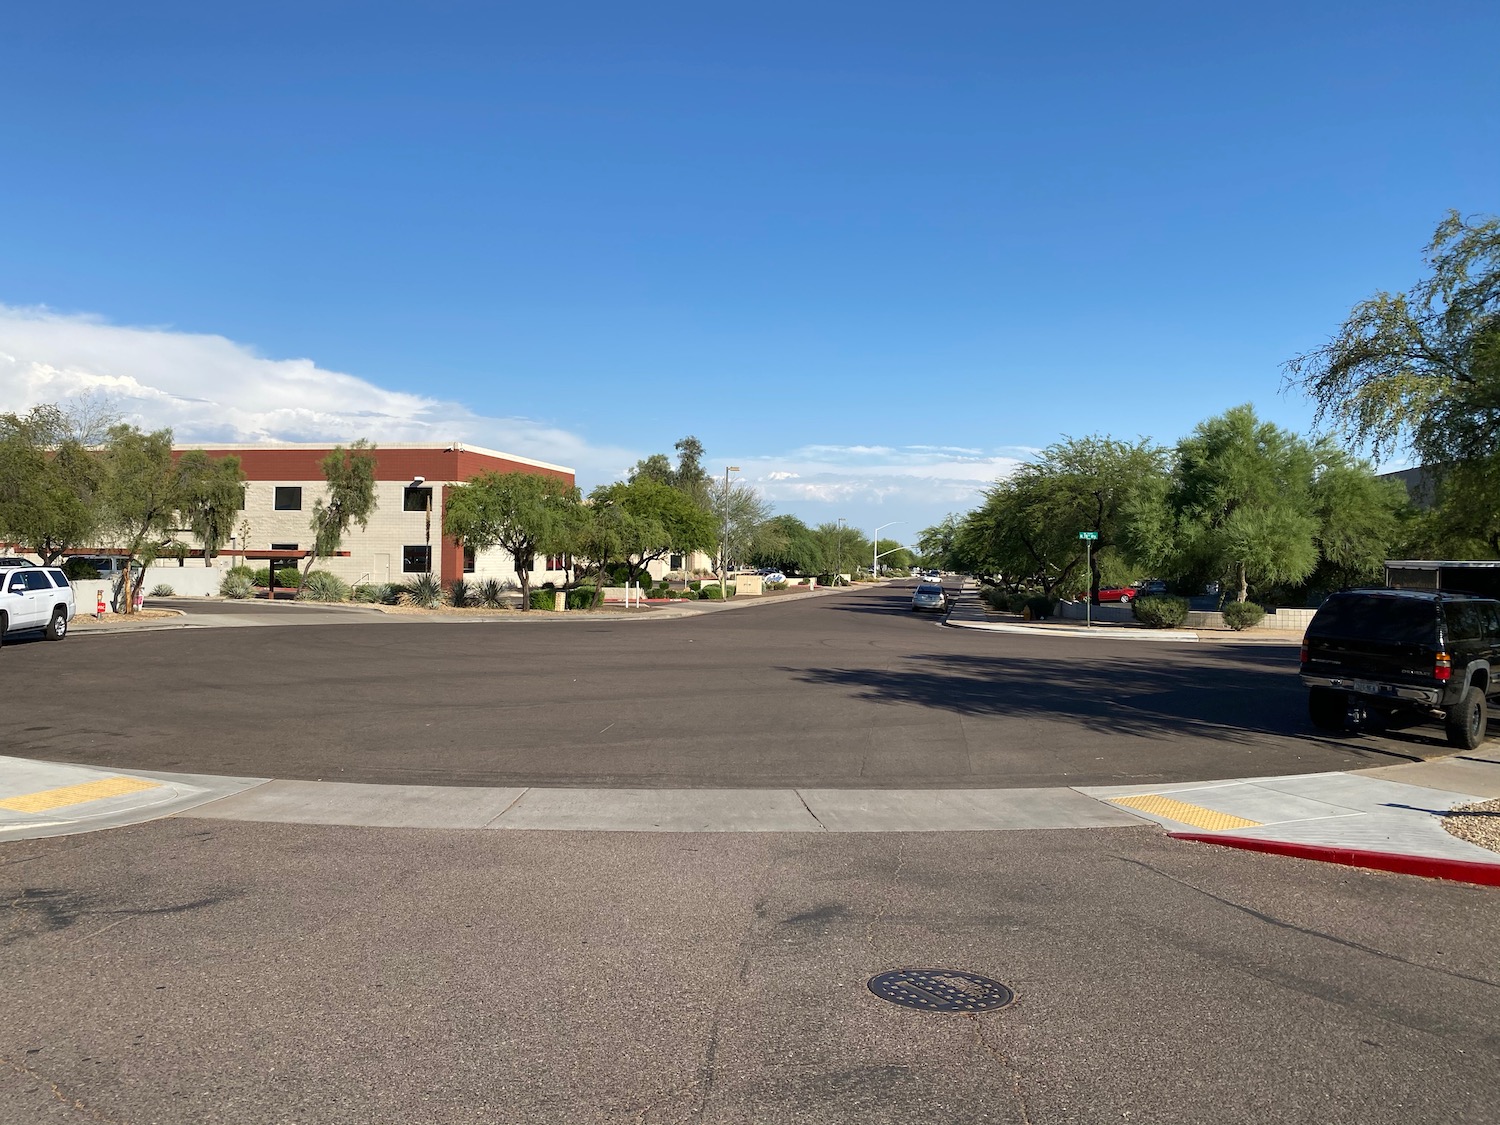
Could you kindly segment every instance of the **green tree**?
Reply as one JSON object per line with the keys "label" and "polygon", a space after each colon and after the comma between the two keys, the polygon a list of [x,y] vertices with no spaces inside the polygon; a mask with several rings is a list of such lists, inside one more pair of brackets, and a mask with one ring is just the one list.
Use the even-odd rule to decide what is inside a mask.
{"label": "green tree", "polygon": [[649,563],[675,551],[687,552],[713,549],[715,528],[714,518],[686,494],[674,487],[646,477],[637,477],[628,482],[619,482],[597,488],[591,494],[591,502],[601,508],[619,508],[619,513],[609,517],[621,539],[621,556],[628,568],[630,582],[636,582]]}
{"label": "green tree", "polygon": [[188,450],[181,455],[180,462],[185,491],[180,501],[180,515],[202,546],[205,566],[212,566],[214,556],[234,534],[234,526],[244,506],[244,475],[239,457],[233,455],[211,459],[202,450]]}
{"label": "green tree", "polygon": [[1380,581],[1387,553],[1403,534],[1409,506],[1405,489],[1399,481],[1379,478],[1369,463],[1356,458],[1326,439],[1313,445],[1315,464],[1309,495],[1311,511],[1318,525],[1314,536],[1320,558],[1312,582],[1325,590]]}
{"label": "green tree", "polygon": [[315,500],[310,527],[314,534],[312,550],[307,557],[304,568],[304,580],[318,558],[332,556],[340,549],[344,537],[355,523],[364,528],[377,505],[375,486],[377,467],[374,444],[362,438],[348,447],[336,446],[320,463],[328,494]]}
{"label": "green tree", "polygon": [[102,498],[106,524],[126,556],[120,613],[134,613],[134,564],[148,564],[168,541],[178,522],[178,515],[193,484],[194,464],[184,466],[172,453],[172,431],[165,429],[147,433],[129,424],[116,424],[109,429],[100,457]]}
{"label": "green tree", "polygon": [[1246,601],[1249,583],[1296,583],[1309,576],[1319,559],[1315,538],[1319,529],[1310,493],[1316,463],[1311,448],[1296,435],[1258,420],[1252,407],[1244,404],[1202,423],[1177,446],[1176,469],[1168,501],[1174,516],[1174,540],[1166,554],[1169,567],[1177,574],[1219,579],[1234,591],[1236,601]]}
{"label": "green tree", "polygon": [[530,610],[530,581],[538,552],[563,551],[574,545],[569,540],[578,530],[570,520],[580,500],[577,488],[556,477],[526,472],[482,473],[465,484],[450,490],[443,521],[443,531],[476,553],[499,546],[510,554],[521,586],[521,610]]}
{"label": "green tree", "polygon": [[1286,363],[1287,382],[1304,390],[1316,404],[1318,421],[1330,421],[1345,440],[1381,456],[1404,444],[1423,462],[1438,481],[1438,517],[1425,523],[1435,540],[1472,544],[1477,551],[1500,556],[1500,521],[1492,498],[1500,489],[1500,217],[1465,218],[1452,210],[1439,224],[1423,255],[1429,273],[1406,293],[1379,292],[1355,306],[1331,341]]}
{"label": "green tree", "polygon": [[717,559],[716,572],[723,578],[731,561],[745,559],[760,546],[772,546],[778,538],[778,529],[769,524],[772,507],[747,481],[716,481],[708,485],[709,509],[713,516]]}
{"label": "green tree", "polygon": [[821,547],[815,532],[796,516],[786,514],[770,517],[766,522],[767,534],[749,548],[744,557],[751,566],[774,568],[789,574],[818,574],[826,570]]}
{"label": "green tree", "polygon": [[23,415],[11,413],[0,415],[0,538],[23,545],[50,564],[68,550],[89,544],[100,528],[103,513],[99,493],[101,472],[96,455],[88,449],[75,421],[61,406],[40,405]]}
{"label": "green tree", "polygon": [[942,521],[923,530],[918,537],[917,545],[920,565],[941,570],[960,570],[965,569],[954,565],[958,540],[962,523],[961,517],[951,512]]}

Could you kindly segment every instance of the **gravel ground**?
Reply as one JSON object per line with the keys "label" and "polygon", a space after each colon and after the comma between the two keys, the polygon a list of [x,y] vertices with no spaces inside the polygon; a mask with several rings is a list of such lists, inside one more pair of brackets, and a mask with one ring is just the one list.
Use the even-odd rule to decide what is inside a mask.
{"label": "gravel ground", "polygon": [[1454,807],[1443,819],[1443,825],[1449,833],[1478,846],[1500,852],[1500,798]]}

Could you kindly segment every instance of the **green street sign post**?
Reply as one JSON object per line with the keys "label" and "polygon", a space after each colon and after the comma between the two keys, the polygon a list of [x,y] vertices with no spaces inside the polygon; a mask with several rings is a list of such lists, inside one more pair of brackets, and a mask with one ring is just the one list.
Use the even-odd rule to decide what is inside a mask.
{"label": "green street sign post", "polygon": [[1088,586],[1085,597],[1086,617],[1086,628],[1091,628],[1091,596],[1092,592],[1091,571],[1091,544],[1099,538],[1099,533],[1095,531],[1080,531],[1077,537],[1085,542],[1086,554],[1086,579]]}

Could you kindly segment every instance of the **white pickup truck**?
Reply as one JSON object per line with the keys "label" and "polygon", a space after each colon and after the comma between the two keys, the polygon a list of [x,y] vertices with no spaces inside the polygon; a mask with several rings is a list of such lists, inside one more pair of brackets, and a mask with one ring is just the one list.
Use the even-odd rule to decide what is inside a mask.
{"label": "white pickup truck", "polygon": [[75,612],[74,593],[64,572],[58,567],[24,566],[7,566],[0,569],[0,645],[9,634],[31,630],[43,630],[47,639],[60,640],[67,634],[68,624]]}

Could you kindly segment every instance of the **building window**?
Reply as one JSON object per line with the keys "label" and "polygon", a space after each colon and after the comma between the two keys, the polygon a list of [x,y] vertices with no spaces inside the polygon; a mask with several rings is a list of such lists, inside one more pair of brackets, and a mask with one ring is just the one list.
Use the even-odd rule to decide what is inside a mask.
{"label": "building window", "polygon": [[677,571],[682,570],[684,561],[682,553],[674,553],[670,555],[668,570]]}
{"label": "building window", "polygon": [[274,509],[280,511],[302,511],[302,488],[298,486],[276,486],[274,492]]}
{"label": "building window", "polygon": [[426,544],[405,546],[403,550],[403,573],[431,573],[431,546]]}
{"label": "building window", "polygon": [[545,570],[550,571],[565,571],[569,569],[570,563],[570,557],[564,554],[550,554],[546,556]]}
{"label": "building window", "polygon": [[468,546],[463,546],[463,573],[473,573],[476,569],[476,559],[474,550]]}
{"label": "building window", "polygon": [[430,487],[407,486],[404,491],[403,510],[407,512],[426,512],[431,510],[431,495],[432,491]]}

